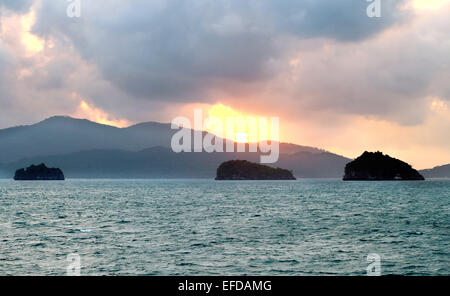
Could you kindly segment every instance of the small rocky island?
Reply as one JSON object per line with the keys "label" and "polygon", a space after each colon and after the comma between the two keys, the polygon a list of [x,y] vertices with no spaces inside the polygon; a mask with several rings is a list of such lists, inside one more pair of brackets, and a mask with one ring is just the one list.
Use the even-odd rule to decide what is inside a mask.
{"label": "small rocky island", "polygon": [[215,180],[296,180],[291,171],[279,168],[273,168],[268,166],[250,162],[245,160],[233,160],[222,163],[217,170],[217,175]]}
{"label": "small rocky island", "polygon": [[423,176],[419,174],[418,170],[413,169],[410,165],[400,160],[391,157],[380,152],[368,152],[366,151],[359,157],[345,166],[345,174],[343,178],[344,181],[377,181],[400,180],[425,180]]}
{"label": "small rocky island", "polygon": [[50,181],[65,180],[63,172],[58,168],[49,168],[44,164],[37,165],[39,166],[32,165],[26,169],[20,169],[15,172],[14,180],[19,181],[34,181],[41,180]]}

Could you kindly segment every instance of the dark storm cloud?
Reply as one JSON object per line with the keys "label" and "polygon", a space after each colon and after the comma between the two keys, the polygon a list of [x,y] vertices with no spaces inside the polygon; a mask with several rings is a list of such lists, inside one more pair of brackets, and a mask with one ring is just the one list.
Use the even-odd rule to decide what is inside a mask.
{"label": "dark storm cloud", "polygon": [[[166,1],[161,5],[146,1],[138,1],[139,5],[131,7],[126,5],[106,4],[102,10],[87,3],[83,8],[83,17],[75,25],[67,19],[61,19],[61,27],[54,28],[51,22],[53,13],[58,19],[53,3],[48,2],[42,7],[40,21],[35,29],[44,33],[48,30],[62,34],[70,39],[83,56],[99,65],[105,77],[132,95],[139,97],[147,97],[151,99],[191,100],[203,96],[205,90],[225,81],[245,83],[262,80],[270,74],[267,61],[278,54],[270,35],[259,28],[252,29],[250,23],[240,15],[230,15],[228,20],[224,7],[215,2],[195,1]],[[110,19],[111,13],[115,13],[115,19]]]}
{"label": "dark storm cloud", "polygon": [[366,12],[367,8],[370,3],[366,1],[354,0],[334,1],[326,0],[305,0],[301,1],[283,0],[276,1],[264,1],[264,5],[267,6],[266,11],[271,17],[280,31],[289,32],[297,36],[305,38],[327,37],[341,41],[357,41],[369,38],[392,25],[403,21],[407,15],[397,8],[406,1],[402,0],[382,0],[381,10],[382,18],[378,18],[368,19]]}
{"label": "dark storm cloud", "polygon": [[24,12],[28,11],[32,4],[33,4],[34,0],[1,0],[0,5],[0,14],[3,7],[4,8],[5,8],[12,11],[19,12]]}
{"label": "dark storm cloud", "polygon": [[[405,1],[382,1],[382,18],[368,18],[365,12],[369,3],[364,0],[341,1],[323,0],[308,1],[228,0],[187,0],[81,1],[81,18],[69,18],[66,14],[68,3],[64,1],[41,0],[36,13],[37,21],[31,32],[57,45],[52,51],[46,50],[49,60],[45,65],[29,68],[33,72],[22,81],[42,92],[64,91],[69,98],[73,91],[109,112],[130,118],[150,103],[159,104],[207,102],[214,103],[223,99],[230,104],[246,101],[248,106],[257,105],[267,110],[278,104],[288,111],[297,110],[311,111],[326,110],[340,114],[374,115],[407,124],[421,123],[426,115],[423,98],[432,95],[448,100],[448,57],[446,44],[418,37],[427,35],[435,29],[424,25],[423,32],[408,30],[413,16],[407,10],[396,8]],[[292,68],[289,63],[298,59],[298,67]],[[446,38],[446,30],[439,33]],[[380,34],[390,28],[389,34]],[[445,28],[446,20],[440,25]],[[87,70],[88,64],[94,68]]]}
{"label": "dark storm cloud", "polygon": [[42,36],[52,35],[70,40],[85,59],[98,65],[105,78],[132,96],[154,100],[199,101],[208,99],[209,90],[218,90],[230,93],[253,84],[263,83],[277,75],[279,62],[290,49],[289,39],[319,38],[324,37],[343,42],[359,41],[368,38],[402,19],[394,4],[402,1],[383,1],[383,18],[375,20],[366,17],[367,2],[363,0],[336,1],[332,0],[277,1],[261,0],[222,0],[208,1],[204,0],[128,1],[82,1],[82,19],[70,19],[64,14],[67,4],[63,1],[43,0],[34,31]]}

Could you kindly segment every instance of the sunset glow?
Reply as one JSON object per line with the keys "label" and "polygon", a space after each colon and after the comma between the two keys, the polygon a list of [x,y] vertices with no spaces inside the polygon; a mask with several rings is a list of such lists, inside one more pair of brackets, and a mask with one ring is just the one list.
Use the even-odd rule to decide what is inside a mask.
{"label": "sunset glow", "polygon": [[[278,140],[276,136],[271,131],[270,126],[260,125],[260,120],[267,117],[248,114],[238,111],[228,106],[219,103],[209,108],[208,115],[211,119],[215,119],[212,122],[205,130],[209,132],[217,135],[220,137],[228,138],[238,143],[252,143],[259,142],[263,140]],[[227,124],[227,119],[236,123],[233,125]],[[220,131],[224,130],[224,132]]]}
{"label": "sunset glow", "polygon": [[247,133],[235,133],[235,142],[240,143],[249,143],[249,134]]}
{"label": "sunset glow", "polygon": [[448,0],[415,0],[412,2],[413,7],[418,10],[435,10],[439,9],[445,5],[450,4],[450,1]]}
{"label": "sunset glow", "polygon": [[40,39],[35,35],[30,32],[30,31],[36,20],[36,19],[34,11],[32,11],[27,15],[23,16],[21,19],[21,23],[23,31],[21,40],[24,45],[28,51],[35,52],[39,52],[43,50],[45,43],[45,41]]}
{"label": "sunset glow", "polygon": [[121,128],[126,127],[132,125],[129,121],[122,119],[118,120],[112,119],[110,115],[101,109],[95,107],[88,104],[86,101],[82,100],[76,113],[74,116],[80,118],[85,118],[98,123],[102,124],[109,125]]}

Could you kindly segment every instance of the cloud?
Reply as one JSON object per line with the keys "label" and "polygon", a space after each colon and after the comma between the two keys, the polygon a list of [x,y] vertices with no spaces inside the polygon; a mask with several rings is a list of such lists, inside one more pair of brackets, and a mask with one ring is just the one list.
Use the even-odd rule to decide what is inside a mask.
{"label": "cloud", "polygon": [[79,99],[80,103],[76,113],[72,116],[79,118],[86,119],[99,123],[103,124],[117,127],[121,127],[121,128],[130,126],[132,124],[128,120],[111,118],[111,116],[103,110],[89,104],[75,93],[73,95],[74,98]]}
{"label": "cloud", "polygon": [[278,73],[280,60],[291,50],[289,39],[328,38],[339,41],[354,42],[369,38],[392,25],[403,21],[403,15],[396,5],[400,1],[385,1],[383,19],[370,20],[366,14],[367,2],[350,0],[344,1],[319,0],[315,1],[272,1],[268,0],[248,1],[232,0],[208,1],[200,0],[182,1],[178,0],[121,2],[103,0],[82,2],[82,18],[75,20],[65,17],[65,3],[48,0],[43,0],[34,30],[42,36],[57,36],[68,39],[84,58],[98,65],[104,77],[132,96],[150,100],[191,101],[211,100],[211,90],[235,93],[237,89],[252,91],[260,86],[249,89],[249,85],[263,83],[271,79]]}
{"label": "cloud", "polygon": [[441,40],[450,40],[450,30],[442,28],[450,28],[450,21],[445,14],[431,16],[416,22],[412,22],[405,26],[391,29],[375,38],[362,42],[357,46],[339,43],[325,42],[312,50],[302,51],[299,66],[292,70],[296,78],[295,82],[297,86],[294,91],[299,98],[299,103],[303,108],[317,110],[331,110],[338,113],[349,114],[371,115],[405,124],[421,124],[428,114],[428,108],[423,107],[427,103],[426,98],[430,96],[438,96],[450,101],[448,82],[450,61],[450,44]]}
{"label": "cloud", "polygon": [[[337,1],[333,0],[245,0],[177,0],[127,1],[111,0],[81,1],[81,18],[70,18],[66,16],[67,1],[37,0],[33,1],[2,1],[0,5],[1,14],[0,41],[0,101],[2,108],[0,126],[4,127],[16,124],[31,123],[55,114],[79,115],[82,101],[93,110],[84,115],[100,114],[108,120],[123,119],[133,122],[148,120],[168,121],[186,111],[188,106],[200,105],[209,107],[219,102],[246,113],[280,117],[294,126],[307,126],[309,138],[295,132],[292,141],[325,147],[326,143],[314,138],[323,135],[327,139],[343,130],[348,131],[344,140],[329,145],[337,151],[353,151],[344,143],[352,133],[362,137],[354,150],[360,150],[364,143],[380,143],[387,139],[375,134],[366,137],[371,128],[391,128],[397,135],[406,130],[411,142],[423,132],[429,134],[428,143],[448,150],[450,143],[441,140],[437,132],[438,106],[447,106],[450,99],[450,29],[450,21],[446,13],[450,4],[442,0],[425,1],[419,0],[382,0],[382,18],[367,18],[366,11],[368,2],[364,0]],[[436,98],[435,107],[430,109],[430,98]],[[28,28],[20,20],[29,19]],[[27,18],[34,13],[35,18]]]}
{"label": "cloud", "polygon": [[264,1],[267,8],[266,12],[271,15],[279,31],[288,32],[302,38],[310,38],[325,37],[340,41],[350,42],[364,40],[370,38],[395,24],[403,23],[409,15],[405,10],[399,8],[407,1],[401,0],[383,0],[381,5],[382,11],[382,18],[368,19],[366,12],[367,8],[370,3],[366,1],[356,1],[352,0],[338,1],[322,0],[308,1],[310,0],[300,1],[281,0],[277,1]]}
{"label": "cloud", "polygon": [[[96,65],[82,59],[79,53],[65,41],[52,37],[42,38],[31,31],[34,21],[33,15],[35,10],[22,14],[10,14],[1,18],[2,26],[0,30],[0,128],[33,123],[54,115],[76,115],[82,99],[73,98],[71,93],[76,92],[80,94],[88,104],[101,105],[103,110],[113,118],[119,118],[118,112],[124,114],[130,118],[137,114],[139,119],[148,118],[149,111],[136,112],[135,105],[123,101],[127,96],[108,81],[103,78]],[[23,41],[39,40],[39,50],[30,50],[30,44]]]}
{"label": "cloud", "polygon": [[17,12],[22,13],[27,12],[31,6],[33,4],[34,0],[2,0],[0,3],[0,15],[3,9],[8,9],[8,10]]}

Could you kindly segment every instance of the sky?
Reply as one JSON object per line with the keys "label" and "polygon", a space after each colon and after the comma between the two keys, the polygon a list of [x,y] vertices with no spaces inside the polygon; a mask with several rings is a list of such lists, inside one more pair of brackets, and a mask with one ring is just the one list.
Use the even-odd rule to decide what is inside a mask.
{"label": "sky", "polygon": [[0,128],[34,123],[55,115],[66,115],[121,127],[145,121],[169,122],[178,115],[192,117],[195,108],[202,108],[205,114],[219,110],[246,116],[280,117],[280,141],[318,147],[352,158],[359,156],[364,150],[381,151],[408,162],[419,169],[450,163],[450,0],[381,0],[381,17],[368,18],[366,10],[369,3],[365,0],[140,0],[80,0],[81,16],[72,18],[67,15],[68,0],[0,0]]}

